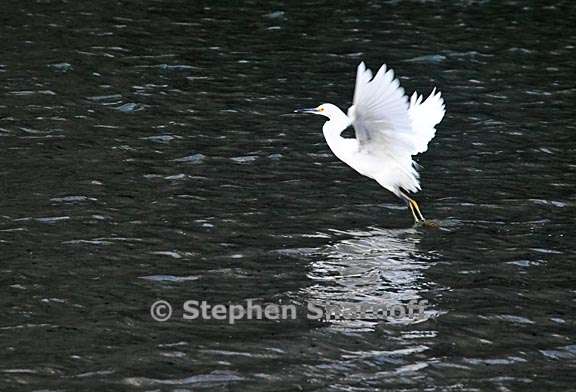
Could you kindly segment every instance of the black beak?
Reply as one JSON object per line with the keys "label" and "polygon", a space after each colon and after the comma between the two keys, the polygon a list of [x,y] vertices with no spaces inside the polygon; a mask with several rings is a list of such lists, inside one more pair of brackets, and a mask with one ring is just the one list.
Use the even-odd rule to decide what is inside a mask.
{"label": "black beak", "polygon": [[318,112],[316,108],[305,108],[301,109],[297,109],[293,111],[296,113],[315,114],[319,113]]}

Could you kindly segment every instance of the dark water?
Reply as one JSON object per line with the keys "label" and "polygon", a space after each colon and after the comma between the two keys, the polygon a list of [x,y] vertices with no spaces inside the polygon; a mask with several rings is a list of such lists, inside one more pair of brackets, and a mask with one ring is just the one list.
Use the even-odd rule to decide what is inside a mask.
{"label": "dark water", "polygon": [[[575,218],[576,128],[574,124],[576,17],[572,3],[463,1],[447,3],[402,1],[284,3],[153,1],[35,1],[4,3],[1,17],[0,96],[0,391],[302,391],[574,391],[576,364]],[[410,213],[393,196],[337,161],[323,141],[320,118],[283,116],[294,108],[329,101],[345,107],[350,104],[355,68],[364,59],[374,68],[384,61],[395,69],[405,89],[427,92],[436,84],[445,94],[448,112],[421,163],[423,191],[418,195],[424,214],[441,225],[437,230],[412,227]],[[377,322],[365,319],[324,323],[303,319],[279,321],[183,321],[180,308],[185,300],[205,300],[216,305],[247,301],[304,304],[311,300],[351,303],[429,301],[424,318]],[[160,298],[176,307],[171,321],[152,321],[148,307]]]}

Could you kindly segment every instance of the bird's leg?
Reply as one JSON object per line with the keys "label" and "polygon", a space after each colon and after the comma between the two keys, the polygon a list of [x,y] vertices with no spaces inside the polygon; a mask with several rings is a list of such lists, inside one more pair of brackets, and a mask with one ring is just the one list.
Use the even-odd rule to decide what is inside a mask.
{"label": "bird's leg", "polygon": [[[412,213],[416,220],[416,223],[421,223],[424,227],[436,229],[439,228],[439,225],[433,222],[429,221],[426,220],[423,216],[419,208],[418,204],[414,199],[408,198],[410,207],[411,207]],[[419,221],[416,217],[414,210],[416,211],[419,217]]]}
{"label": "bird's leg", "polygon": [[422,214],[416,201],[408,196],[405,192],[399,192],[401,197],[406,203],[410,209],[416,223],[421,223],[425,222],[425,219]]}
{"label": "bird's leg", "polygon": [[410,199],[410,200],[417,212],[422,222],[423,221],[424,223],[425,219],[422,214],[419,208],[418,204],[414,199]]}
{"label": "bird's leg", "polygon": [[410,201],[407,201],[407,203],[410,209],[412,214],[415,221],[415,223],[419,223],[420,221],[419,217],[416,214],[413,205]]}

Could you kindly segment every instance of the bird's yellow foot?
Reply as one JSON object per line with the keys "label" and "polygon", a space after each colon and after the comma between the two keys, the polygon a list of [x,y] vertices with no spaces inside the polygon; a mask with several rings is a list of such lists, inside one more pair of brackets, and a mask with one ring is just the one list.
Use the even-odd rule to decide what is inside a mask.
{"label": "bird's yellow foot", "polygon": [[425,219],[420,210],[418,205],[416,201],[410,198],[408,203],[412,213],[415,220],[415,224],[420,225],[426,228],[434,229],[438,229],[440,226],[436,223],[432,221]]}
{"label": "bird's yellow foot", "polygon": [[406,202],[411,212],[415,222],[415,225],[421,225],[427,228],[439,228],[439,225],[431,221],[425,219],[423,215],[420,210],[418,203],[413,199],[406,194],[402,192],[400,194],[402,199]]}
{"label": "bird's yellow foot", "polygon": [[426,228],[435,229],[439,229],[440,227],[440,225],[430,220],[424,220],[417,222],[421,225]]}

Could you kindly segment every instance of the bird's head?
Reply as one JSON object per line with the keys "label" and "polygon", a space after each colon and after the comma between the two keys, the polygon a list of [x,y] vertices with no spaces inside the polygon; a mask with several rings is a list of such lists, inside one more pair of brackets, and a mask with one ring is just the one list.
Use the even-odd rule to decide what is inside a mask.
{"label": "bird's head", "polygon": [[315,108],[298,109],[293,112],[300,113],[315,114],[324,116],[331,120],[342,116],[343,112],[336,106],[329,103],[325,103]]}

